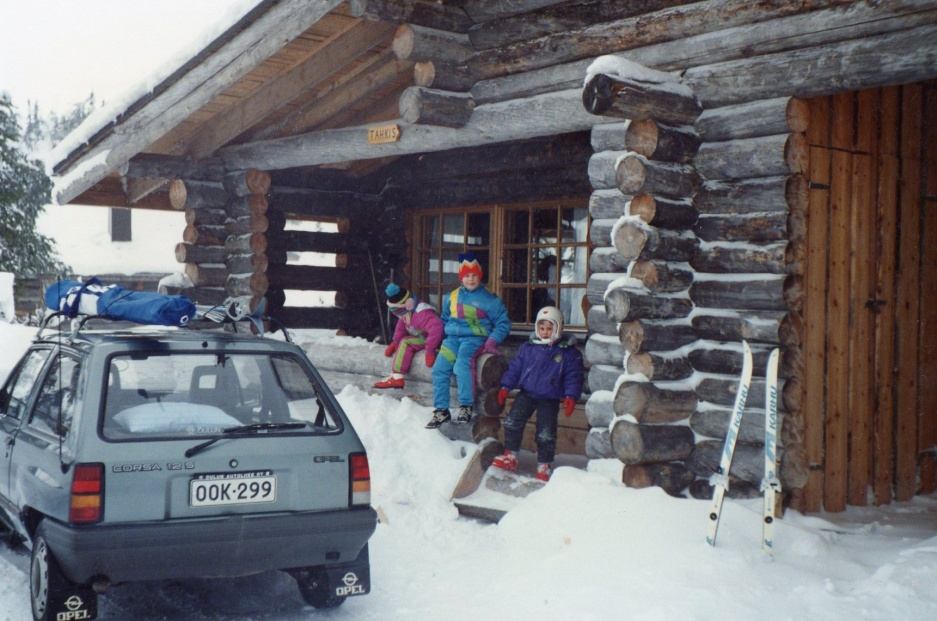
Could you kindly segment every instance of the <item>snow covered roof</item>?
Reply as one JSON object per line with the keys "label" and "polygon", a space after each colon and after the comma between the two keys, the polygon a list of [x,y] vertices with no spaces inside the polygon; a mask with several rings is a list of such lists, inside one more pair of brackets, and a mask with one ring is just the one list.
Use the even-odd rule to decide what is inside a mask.
{"label": "snow covered roof", "polygon": [[[373,70],[392,74],[393,85],[403,90],[402,75],[413,76],[410,67],[387,58],[395,25],[360,19],[340,0],[237,0],[200,38],[156,72],[95,113],[55,148],[50,159],[54,174],[53,198],[58,204],[77,203],[117,206],[143,206],[138,200],[146,195],[147,207],[170,208],[165,187],[151,195],[117,181],[127,173],[128,163],[140,153],[201,160],[248,130],[253,138],[275,136],[284,131],[304,131],[330,119],[314,114],[315,120],[283,118],[285,108],[305,112],[328,95],[337,95],[346,75],[366,80]],[[387,106],[369,93],[351,100],[347,106],[325,106],[334,115]]]}

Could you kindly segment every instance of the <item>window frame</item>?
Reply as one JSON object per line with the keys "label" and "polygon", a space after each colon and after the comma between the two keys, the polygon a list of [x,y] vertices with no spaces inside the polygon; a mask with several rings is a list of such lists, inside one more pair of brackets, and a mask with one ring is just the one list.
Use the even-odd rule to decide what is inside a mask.
{"label": "window frame", "polygon": [[[518,203],[495,203],[454,207],[450,206],[415,210],[411,214],[409,229],[411,233],[410,256],[410,287],[422,299],[430,300],[428,294],[438,294],[441,303],[445,296],[454,286],[443,283],[442,272],[443,251],[454,247],[444,245],[442,224],[444,216],[463,214],[463,241],[459,253],[474,248],[488,253],[488,269],[484,281],[489,290],[503,299],[506,289],[523,289],[527,291],[526,302],[531,314],[531,322],[517,320],[512,316],[512,333],[525,333],[533,328],[533,318],[537,309],[531,308],[533,291],[537,289],[546,289],[555,297],[564,289],[580,289],[585,300],[590,270],[588,260],[592,250],[590,235],[592,219],[588,211],[588,196]],[[585,280],[580,283],[562,283],[558,274],[557,282],[545,285],[531,282],[531,250],[553,248],[558,261],[564,248],[585,249]],[[586,229],[583,240],[564,243],[560,236],[552,243],[533,243],[531,238],[532,212],[551,208],[556,211],[557,225],[561,222],[563,209],[584,209]],[[527,249],[527,282],[504,284],[503,271],[504,260],[509,250]],[[469,246],[468,216],[482,212],[489,216],[489,238],[486,246]],[[528,214],[528,228],[525,243],[506,243],[508,213],[522,210]],[[438,252],[439,282],[424,280],[425,259]],[[432,246],[425,243],[424,218],[436,216],[437,238]],[[587,312],[583,311],[583,324],[572,324],[563,328],[576,333],[587,333]]]}

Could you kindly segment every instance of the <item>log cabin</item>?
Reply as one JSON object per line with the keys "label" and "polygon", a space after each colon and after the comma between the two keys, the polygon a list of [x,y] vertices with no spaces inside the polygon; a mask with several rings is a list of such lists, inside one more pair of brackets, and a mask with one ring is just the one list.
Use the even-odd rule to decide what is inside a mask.
{"label": "log cabin", "polygon": [[[378,289],[393,278],[436,305],[455,283],[455,256],[469,247],[481,256],[489,285],[506,302],[518,339],[530,330],[533,314],[547,302],[562,309],[568,329],[581,335],[588,364],[588,396],[562,434],[560,451],[622,460],[626,485],[661,487],[673,495],[709,496],[740,373],[742,339],[754,348],[755,375],[732,469],[730,495],[756,494],[761,476],[765,361],[771,349],[781,348],[781,474],[787,504],[802,511],[841,511],[848,505],[882,504],[937,490],[937,52],[937,0],[639,0],[262,0],[233,26],[137,100],[71,142],[54,163],[56,202],[185,211],[187,225],[174,251],[193,286],[182,291],[202,304],[242,295],[291,326],[335,329],[370,338],[386,333]],[[380,346],[310,348],[334,353],[312,358],[347,384],[380,373]],[[330,306],[303,307],[288,302],[292,291],[328,291]],[[471,434],[476,439],[498,432],[491,404]],[[303,264],[303,252],[331,256],[329,266]]]}

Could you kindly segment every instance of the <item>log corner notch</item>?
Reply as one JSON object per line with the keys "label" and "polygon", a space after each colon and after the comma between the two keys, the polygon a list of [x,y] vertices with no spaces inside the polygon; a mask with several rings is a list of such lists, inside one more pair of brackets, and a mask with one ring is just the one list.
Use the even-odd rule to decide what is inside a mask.
{"label": "log corner notch", "polygon": [[702,112],[702,105],[689,87],[680,83],[674,75],[652,69],[620,57],[608,55],[599,57],[588,68],[585,84],[582,91],[582,98],[585,109],[594,115],[622,117],[636,121],[651,119],[670,125],[693,125]]}

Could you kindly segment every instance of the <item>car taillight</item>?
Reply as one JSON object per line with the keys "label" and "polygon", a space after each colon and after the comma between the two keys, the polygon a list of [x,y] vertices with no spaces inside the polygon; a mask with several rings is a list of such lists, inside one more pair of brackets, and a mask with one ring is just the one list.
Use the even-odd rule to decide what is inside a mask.
{"label": "car taillight", "polygon": [[370,505],[370,476],[368,460],[366,454],[362,453],[350,454],[350,503],[352,506],[361,505],[366,506]]}
{"label": "car taillight", "polygon": [[77,464],[74,469],[71,487],[69,522],[75,524],[83,524],[97,522],[103,517],[104,466],[98,462],[88,464]]}

